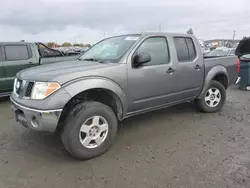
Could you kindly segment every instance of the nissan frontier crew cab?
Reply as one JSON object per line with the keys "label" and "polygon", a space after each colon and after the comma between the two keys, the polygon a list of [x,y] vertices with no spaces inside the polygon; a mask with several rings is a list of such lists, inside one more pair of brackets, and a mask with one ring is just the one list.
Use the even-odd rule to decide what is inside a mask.
{"label": "nissan frontier crew cab", "polygon": [[49,64],[27,69],[18,73],[15,80],[14,89],[11,95],[12,106],[17,121],[25,127],[38,131],[54,132],[60,131],[62,142],[67,151],[77,159],[89,159],[100,155],[109,149],[116,136],[118,122],[135,115],[191,101],[203,112],[211,113],[221,110],[226,100],[226,89],[237,80],[237,60],[235,56],[203,58],[202,50],[198,41],[193,35],[162,33],[145,33],[139,34],[117,36],[105,39],[96,44],[76,60],[53,64]]}

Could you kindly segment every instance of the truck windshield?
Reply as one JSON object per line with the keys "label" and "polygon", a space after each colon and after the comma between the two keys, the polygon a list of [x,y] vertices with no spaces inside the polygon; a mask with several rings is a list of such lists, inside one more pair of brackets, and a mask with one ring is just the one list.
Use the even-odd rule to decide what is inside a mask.
{"label": "truck windshield", "polygon": [[127,51],[140,37],[140,35],[127,35],[125,36],[119,36],[106,39],[98,43],[88,50],[88,51],[78,58],[79,60],[94,61],[99,61],[103,62],[104,61],[117,62],[124,56]]}

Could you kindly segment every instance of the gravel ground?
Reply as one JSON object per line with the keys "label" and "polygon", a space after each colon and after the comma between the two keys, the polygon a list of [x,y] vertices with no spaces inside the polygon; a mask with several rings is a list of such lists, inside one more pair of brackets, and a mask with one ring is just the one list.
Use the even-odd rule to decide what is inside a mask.
{"label": "gravel ground", "polygon": [[179,188],[201,188],[205,187],[226,188],[250,187],[250,93],[232,88],[228,91],[227,103],[221,113],[213,114],[203,114],[196,111],[191,104],[185,104],[151,113],[141,115],[125,120],[121,124],[116,141],[111,149],[105,154],[97,158],[86,161],[77,161],[68,155],[62,146],[58,135],[33,132],[18,125],[14,120],[13,115],[9,107],[10,103],[8,99],[0,100],[0,188],[70,188],[83,188],[87,187],[94,188],[104,187],[111,188],[115,187],[144,188],[170,187]]}

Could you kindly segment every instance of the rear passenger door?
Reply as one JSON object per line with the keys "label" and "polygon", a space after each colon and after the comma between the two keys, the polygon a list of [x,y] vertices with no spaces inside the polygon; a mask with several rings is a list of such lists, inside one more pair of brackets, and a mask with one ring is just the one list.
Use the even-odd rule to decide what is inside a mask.
{"label": "rear passenger door", "polygon": [[204,80],[204,72],[205,70],[203,60],[203,56],[202,56],[198,54],[203,54],[202,53],[196,50],[201,46],[195,46],[196,42],[195,44],[193,40],[191,37],[174,37],[174,41],[177,58],[176,61],[175,74],[175,89],[174,93],[177,95],[179,100],[187,99],[192,98],[198,95],[201,90]]}
{"label": "rear passenger door", "polygon": [[35,65],[33,61],[35,61],[30,46],[26,44],[21,44],[15,45],[9,44],[3,46],[3,50],[5,57],[3,63],[5,75],[5,80],[6,78],[5,84],[5,88],[8,90],[12,90],[13,85],[15,77],[17,73],[18,72],[24,69],[31,67]]}

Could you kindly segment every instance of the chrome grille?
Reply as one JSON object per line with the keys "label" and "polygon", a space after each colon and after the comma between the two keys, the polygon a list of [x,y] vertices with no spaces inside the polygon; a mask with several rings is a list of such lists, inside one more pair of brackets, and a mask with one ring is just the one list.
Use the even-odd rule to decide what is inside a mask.
{"label": "chrome grille", "polygon": [[25,97],[31,97],[32,91],[34,84],[34,82],[28,82],[25,93]]}
{"label": "chrome grille", "polygon": [[31,96],[34,85],[34,82],[30,82],[25,80],[23,80],[16,78],[14,83],[14,87],[13,89],[14,93],[18,96],[17,97],[21,98],[25,97],[23,98],[30,98]]}

